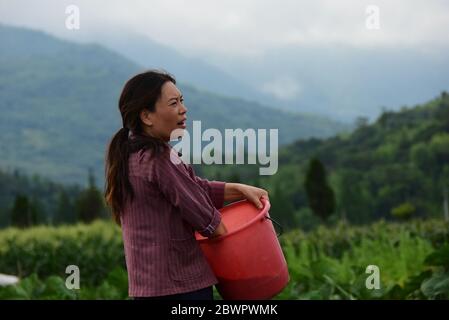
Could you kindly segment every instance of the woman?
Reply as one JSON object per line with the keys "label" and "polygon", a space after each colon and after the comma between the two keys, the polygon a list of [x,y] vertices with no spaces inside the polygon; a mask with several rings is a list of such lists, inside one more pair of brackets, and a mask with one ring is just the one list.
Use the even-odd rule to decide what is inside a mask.
{"label": "woman", "polygon": [[211,181],[197,177],[192,168],[181,161],[172,161],[173,150],[169,143],[171,134],[175,129],[185,129],[187,109],[184,104],[182,95],[176,86],[176,80],[167,73],[156,71],[150,71],[133,76],[125,85],[119,100],[119,108],[122,118],[123,126],[111,140],[106,157],[106,179],[105,198],[112,211],[115,221],[121,226],[122,230],[129,285],[129,296],[136,298],[179,299],[213,299],[212,286],[218,282],[204,257],[194,235],[195,230],[207,237],[216,237],[226,233],[226,229],[221,220],[219,209],[223,206],[223,202],[246,198],[257,206],[261,206],[261,197],[268,196],[266,190],[242,184]]}

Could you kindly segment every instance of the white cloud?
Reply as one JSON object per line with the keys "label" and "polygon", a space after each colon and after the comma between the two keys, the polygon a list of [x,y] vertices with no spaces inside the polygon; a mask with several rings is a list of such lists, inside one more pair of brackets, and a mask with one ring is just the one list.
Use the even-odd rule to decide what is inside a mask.
{"label": "white cloud", "polygon": [[261,91],[268,93],[282,100],[292,100],[299,97],[303,91],[300,83],[294,79],[290,77],[286,76],[282,76],[267,82],[262,85]]}
{"label": "white cloud", "polygon": [[[81,29],[84,35],[94,40],[98,34],[112,32],[117,29],[135,31],[187,54],[209,53],[221,55],[246,56],[257,56],[272,48],[295,45],[305,46],[321,44],[332,45],[347,45],[357,47],[389,47],[393,46],[416,47],[449,46],[449,40],[445,32],[449,29],[449,4],[442,0],[434,0],[415,2],[404,0],[323,0],[317,1],[277,0],[224,0],[220,1],[198,0],[154,0],[150,1],[138,0],[129,1],[107,0],[42,0],[38,1],[18,0],[0,0],[0,22],[22,25],[45,30],[60,36],[67,36],[65,25],[65,7],[70,4],[79,5],[81,13]],[[380,30],[367,30],[365,26],[366,14],[365,10],[368,5],[377,5],[380,10]]]}

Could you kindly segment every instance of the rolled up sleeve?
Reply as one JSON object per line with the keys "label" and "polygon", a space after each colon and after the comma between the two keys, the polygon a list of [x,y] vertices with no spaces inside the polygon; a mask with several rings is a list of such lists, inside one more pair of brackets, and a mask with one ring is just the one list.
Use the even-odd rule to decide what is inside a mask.
{"label": "rolled up sleeve", "polygon": [[220,181],[210,181],[206,179],[198,177],[195,173],[193,167],[190,165],[185,165],[187,168],[191,177],[207,192],[215,208],[218,209],[222,208],[224,204],[224,200],[225,184],[227,183]]}
{"label": "rolled up sleeve", "polygon": [[211,221],[207,227],[201,230],[197,230],[201,235],[205,237],[209,237],[214,233],[221,221],[221,215],[218,211],[214,212],[214,213]]}
{"label": "rolled up sleeve", "polygon": [[198,182],[187,172],[182,168],[183,164],[174,164],[166,154],[161,154],[152,158],[147,172],[149,181],[157,186],[163,195],[171,204],[179,209],[183,219],[189,223],[195,230],[205,237],[209,237],[213,234],[220,223],[221,219],[221,215],[214,203],[211,201],[210,193],[214,195],[216,203],[219,204],[220,199],[219,196],[221,188],[225,189],[219,184],[211,184],[209,192],[202,184],[207,182]]}

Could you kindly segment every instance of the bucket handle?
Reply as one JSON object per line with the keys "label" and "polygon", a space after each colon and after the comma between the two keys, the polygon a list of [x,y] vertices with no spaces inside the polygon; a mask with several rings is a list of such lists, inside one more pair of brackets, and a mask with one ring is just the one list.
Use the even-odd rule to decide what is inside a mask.
{"label": "bucket handle", "polygon": [[283,228],[281,224],[279,223],[274,219],[267,215],[266,214],[265,218],[271,221],[279,228],[279,232],[276,234],[278,238],[279,237],[283,234]]}

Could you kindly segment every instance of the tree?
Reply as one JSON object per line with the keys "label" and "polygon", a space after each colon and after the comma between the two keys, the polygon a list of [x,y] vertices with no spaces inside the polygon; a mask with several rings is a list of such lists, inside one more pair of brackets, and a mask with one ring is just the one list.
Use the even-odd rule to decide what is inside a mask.
{"label": "tree", "polygon": [[443,194],[443,212],[444,220],[447,222],[449,222],[449,212],[448,195],[448,191],[446,187],[444,187]]}
{"label": "tree", "polygon": [[21,177],[21,173],[19,169],[15,168],[14,167],[13,174],[14,178],[19,179]]}
{"label": "tree", "polygon": [[95,184],[95,178],[93,174],[91,169],[89,169],[89,177],[88,175],[89,184],[88,188],[82,191],[78,197],[76,201],[76,210],[78,219],[84,222],[88,223],[98,218],[104,217],[106,210],[102,194],[97,188]]}
{"label": "tree", "polygon": [[74,211],[74,206],[67,193],[65,190],[61,190],[58,195],[57,201],[57,205],[53,222],[57,224],[64,223],[68,223],[75,222],[76,219]]}
{"label": "tree", "polygon": [[442,189],[443,197],[443,216],[445,221],[449,223],[449,187],[449,165],[445,165],[442,170],[442,172],[440,184],[440,188]]}
{"label": "tree", "polygon": [[449,96],[447,92],[443,91],[441,95],[441,99],[438,105],[437,111],[435,117],[440,120],[439,121],[441,126],[440,128],[444,130],[445,132],[449,132]]}
{"label": "tree", "polygon": [[45,206],[43,202],[38,198],[34,196],[32,196],[29,203],[30,205],[31,217],[33,217],[32,224],[34,225],[40,223],[47,223],[52,222],[47,219],[49,218],[45,213]]}
{"label": "tree", "polygon": [[369,123],[369,119],[366,117],[360,116],[356,118],[355,122],[355,126],[357,129],[367,127]]}
{"label": "tree", "polygon": [[306,171],[305,188],[309,205],[312,210],[322,221],[326,221],[331,214],[335,211],[335,197],[334,192],[328,184],[325,169],[323,165],[319,159],[314,158],[310,161],[307,173]]}
{"label": "tree", "polygon": [[369,191],[366,187],[366,183],[363,179],[364,175],[358,171],[350,169],[340,169],[336,177],[336,190],[335,194],[337,203],[336,208],[339,212],[341,220],[345,221],[346,220],[350,221],[351,223],[360,224],[369,222],[371,217],[370,202]]}
{"label": "tree", "polygon": [[11,223],[11,221],[10,212],[5,208],[0,207],[0,228],[4,228],[9,226]]}
{"label": "tree", "polygon": [[281,189],[279,184],[276,184],[273,192],[270,196],[270,202],[271,206],[270,213],[281,225],[285,229],[291,229],[297,226],[296,224],[292,202],[284,191]]}
{"label": "tree", "polygon": [[442,100],[449,99],[449,94],[445,91],[444,90],[441,94],[441,98]]}
{"label": "tree", "polygon": [[31,226],[36,223],[36,210],[34,210],[27,196],[22,194],[16,195],[13,207],[11,211],[11,221],[12,225],[19,227],[27,227]]}

